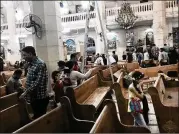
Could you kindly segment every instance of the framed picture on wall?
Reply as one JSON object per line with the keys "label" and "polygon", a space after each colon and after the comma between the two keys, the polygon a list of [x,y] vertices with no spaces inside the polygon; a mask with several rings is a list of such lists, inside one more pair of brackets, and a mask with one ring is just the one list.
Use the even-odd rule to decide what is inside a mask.
{"label": "framed picture on wall", "polygon": [[107,41],[108,47],[108,49],[116,49],[116,40],[109,40]]}
{"label": "framed picture on wall", "polygon": [[67,39],[69,40],[66,40],[65,44],[66,42],[67,51],[68,56],[69,55],[76,52],[76,48],[75,41],[72,39]]}

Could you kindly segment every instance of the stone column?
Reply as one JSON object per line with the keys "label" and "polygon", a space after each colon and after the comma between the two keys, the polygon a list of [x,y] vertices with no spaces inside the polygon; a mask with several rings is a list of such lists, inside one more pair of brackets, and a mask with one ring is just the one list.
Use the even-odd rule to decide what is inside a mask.
{"label": "stone column", "polygon": [[[57,62],[60,60],[64,60],[64,49],[63,44],[61,30],[62,32],[61,26],[61,22],[60,7],[58,2],[56,1],[32,1],[32,14],[34,14],[38,16],[41,20],[42,22],[42,26],[43,32],[42,39],[38,39],[34,34],[33,37],[33,43],[37,53],[38,57],[39,57],[43,60],[44,60],[47,65],[49,74],[49,80],[51,79],[51,72],[57,69]],[[49,83],[49,91],[51,88],[50,80]]]}
{"label": "stone column", "polygon": [[[96,38],[97,36],[96,43],[96,53],[101,53],[99,54],[105,53],[104,40],[102,39],[101,41],[101,38],[99,34],[102,32],[100,24],[99,17],[97,11],[97,6],[95,10],[96,10]],[[105,28],[104,31],[106,31],[106,21],[105,6],[105,1],[97,1],[98,3],[100,14],[103,24]]]}
{"label": "stone column", "polygon": [[163,46],[166,41],[166,34],[167,36],[166,30],[167,26],[166,25],[166,12],[165,1],[153,1],[153,25],[154,37],[154,41],[157,47],[158,46],[159,48],[163,47]]}
{"label": "stone column", "polygon": [[18,36],[17,38],[16,33],[16,25],[15,10],[13,6],[13,2],[11,1],[5,1],[7,2],[6,5],[7,17],[8,29],[9,35],[9,39],[7,47],[10,51],[7,52],[7,59],[9,62],[10,60],[13,65],[16,62],[14,61],[20,60],[21,56],[19,51],[20,49]]}

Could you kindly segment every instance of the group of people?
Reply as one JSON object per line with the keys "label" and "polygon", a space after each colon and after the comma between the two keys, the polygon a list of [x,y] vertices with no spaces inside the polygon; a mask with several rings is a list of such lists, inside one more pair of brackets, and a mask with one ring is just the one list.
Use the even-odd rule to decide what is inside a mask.
{"label": "group of people", "polygon": [[136,51],[133,47],[132,49],[127,48],[126,51],[123,52],[123,57],[122,55],[123,60],[127,60],[130,63],[134,61],[138,61],[139,65],[142,66],[143,66],[143,62],[141,61],[151,61],[151,64],[154,64],[153,60],[158,61],[159,61],[160,66],[161,65],[176,64],[179,59],[179,48],[175,47],[170,47],[166,45],[168,44],[164,44],[164,47],[159,49],[154,43],[152,46],[150,46],[148,45],[146,49],[143,50],[143,47],[140,47],[136,48]]}
{"label": "group of people", "polygon": [[94,63],[94,66],[101,65],[102,65],[117,64],[118,60],[118,56],[115,54],[115,50],[114,52],[113,50],[112,55],[109,55],[109,62],[107,56],[108,55],[103,54],[99,55],[101,54],[97,53],[96,56],[94,52],[93,54],[90,59],[89,54],[86,59],[88,65],[88,61],[91,61],[89,62]]}
{"label": "group of people", "polygon": [[[19,80],[23,72],[19,69],[16,70],[11,78],[10,77],[7,83],[8,94],[9,93],[11,93],[15,91],[20,92],[20,97],[18,98],[23,98],[30,103],[34,114],[34,119],[35,119],[46,113],[49,100],[49,96],[47,92],[48,77],[48,73],[46,63],[38,57],[37,56],[34,47],[30,46],[27,46],[21,50],[23,60],[24,59],[27,63],[28,61],[28,70],[26,78],[26,82],[25,87],[22,87],[22,83]],[[89,78],[91,74],[93,69],[88,70],[87,73],[83,74],[80,69],[78,62],[79,57],[78,53],[74,53],[73,55],[72,53],[69,61],[60,61],[57,63],[58,67],[55,71],[52,72],[52,80],[53,78],[52,89],[55,84],[58,88],[62,88],[65,92],[66,87],[70,87],[74,88],[78,86],[81,82],[81,80]],[[143,126],[147,127],[148,122],[145,112],[139,109],[140,110],[136,112],[133,108],[133,104],[135,104],[135,102],[142,101],[143,105],[146,109],[148,112],[148,108],[146,98],[143,92],[139,87],[139,83],[143,80],[144,76],[145,75],[140,72],[136,71],[130,73],[128,79],[132,79],[131,80],[130,84],[128,84],[129,98],[128,108],[128,112],[132,112],[131,113],[134,118],[134,121],[136,126]],[[97,54],[94,58],[93,60],[96,65],[103,65],[107,64],[106,61],[106,56],[105,58]],[[113,55],[109,56],[113,59],[114,63],[110,61],[111,64],[116,64],[118,60],[118,58],[114,51]],[[98,62],[99,58],[101,60],[100,63]],[[159,73],[162,75],[161,71]]]}

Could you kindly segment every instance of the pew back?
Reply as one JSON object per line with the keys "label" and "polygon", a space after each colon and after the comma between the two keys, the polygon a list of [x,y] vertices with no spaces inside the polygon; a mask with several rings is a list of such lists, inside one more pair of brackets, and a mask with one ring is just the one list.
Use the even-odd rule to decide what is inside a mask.
{"label": "pew back", "polygon": [[70,102],[68,98],[66,97],[62,97],[61,103],[62,105],[59,103],[57,107],[48,113],[37,119],[28,124],[14,132],[15,133],[64,133],[81,132],[85,133],[89,132],[94,122],[88,121],[79,120],[74,117],[72,111]]}
{"label": "pew back", "polygon": [[104,104],[106,104],[103,109],[95,123],[95,124],[91,130],[90,133],[150,133],[150,130],[146,128],[142,127],[138,127],[123,125],[120,121],[117,115],[116,107],[114,101],[110,100],[106,100]]}
{"label": "pew back", "polygon": [[98,77],[99,76],[95,75],[94,76],[85,81],[84,83],[80,85],[76,88],[74,89],[75,93],[75,95],[77,102],[82,103],[91,95],[98,86],[99,85],[98,81]]}
{"label": "pew back", "polygon": [[0,128],[1,126],[0,132],[3,133],[10,133],[16,130],[26,124],[30,122],[30,119],[26,109],[25,101],[20,100],[19,103],[12,106],[8,108],[1,111],[0,112]]}
{"label": "pew back", "polygon": [[161,66],[154,67],[144,68],[136,69],[134,70],[139,71],[145,74],[145,76],[153,77],[157,77],[158,73],[159,70],[163,71],[166,75],[168,71],[178,71],[178,65],[176,64],[173,65],[169,65]]}
{"label": "pew back", "polygon": [[14,105],[18,103],[18,99],[17,92],[7,95],[4,96],[0,98],[0,104],[1,108],[0,106],[0,111]]}

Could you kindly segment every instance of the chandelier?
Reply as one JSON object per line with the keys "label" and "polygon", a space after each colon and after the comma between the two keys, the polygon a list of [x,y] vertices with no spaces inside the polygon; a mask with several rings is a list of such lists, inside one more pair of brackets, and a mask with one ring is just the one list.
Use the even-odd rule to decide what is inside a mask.
{"label": "chandelier", "polygon": [[126,29],[126,30],[131,28],[133,27],[135,23],[138,18],[139,17],[135,16],[134,12],[133,12],[131,7],[129,3],[125,2],[124,2],[121,7],[120,12],[119,10],[118,15],[116,19],[115,20],[122,28]]}

